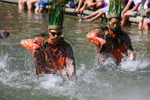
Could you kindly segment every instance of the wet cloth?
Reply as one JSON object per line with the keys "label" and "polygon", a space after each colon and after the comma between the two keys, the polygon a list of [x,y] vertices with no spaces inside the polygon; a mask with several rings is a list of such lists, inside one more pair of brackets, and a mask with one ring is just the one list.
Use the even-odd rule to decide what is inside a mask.
{"label": "wet cloth", "polygon": [[74,75],[75,71],[75,66],[73,54],[73,51],[70,45],[62,39],[61,39],[56,43],[55,44],[50,40],[49,39],[50,43],[45,40],[45,38],[41,37],[37,37],[33,39],[25,39],[21,41],[21,44],[28,49],[34,53],[32,55],[34,58],[36,69],[36,75],[43,74],[58,74],[58,73],[62,74],[62,70],[65,70],[68,76],[70,76]]}
{"label": "wet cloth", "polygon": [[[116,59],[116,61],[119,61],[119,63],[124,56],[124,55],[122,54],[127,53],[128,56],[129,54],[133,53],[133,49],[131,43],[131,41],[128,35],[127,35],[122,32],[120,32],[118,36],[116,38],[111,36],[108,30],[104,31],[103,30],[102,28],[94,30],[93,30],[87,34],[88,41],[89,39],[93,44],[94,42],[96,54],[102,54],[109,53],[113,55]],[[107,42],[105,43],[104,44],[104,39]]]}

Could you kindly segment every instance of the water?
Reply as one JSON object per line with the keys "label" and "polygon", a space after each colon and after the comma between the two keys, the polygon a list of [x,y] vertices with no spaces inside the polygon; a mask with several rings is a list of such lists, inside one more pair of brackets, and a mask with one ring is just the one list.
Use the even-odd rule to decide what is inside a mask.
{"label": "water", "polygon": [[85,22],[76,17],[70,16],[66,16],[64,22],[64,26],[63,33],[65,36],[66,41],[70,43],[74,51],[74,54],[76,66],[76,71],[77,77],[76,81],[69,82],[68,80],[64,81],[59,77],[54,76],[50,75],[46,75],[41,78],[37,79],[35,75],[34,63],[33,59],[31,55],[32,53],[19,44],[22,39],[32,38],[41,33],[47,31],[47,14],[37,15],[33,13],[19,13],[17,6],[14,6],[0,3],[0,29],[4,29],[9,31],[10,35],[8,38],[0,40],[0,100],[136,100],[149,100],[150,96],[150,58],[150,42],[149,38],[150,38],[149,32],[142,31],[138,31],[137,26],[128,27],[128,31],[132,33],[128,34],[131,38],[133,47],[135,51],[136,55],[136,61],[130,61],[126,56],[119,67],[115,65],[112,59],[108,59],[104,64],[103,68],[94,68],[95,53],[94,46],[91,42],[86,39],[86,34],[93,29],[95,29],[102,25],[107,24],[97,21],[90,23]]}

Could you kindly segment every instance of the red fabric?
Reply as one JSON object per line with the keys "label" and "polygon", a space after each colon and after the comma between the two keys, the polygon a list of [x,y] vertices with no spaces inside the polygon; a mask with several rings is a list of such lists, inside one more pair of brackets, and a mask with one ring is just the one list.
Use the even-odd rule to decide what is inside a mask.
{"label": "red fabric", "polygon": [[116,34],[115,34],[109,29],[110,34],[113,36],[115,36],[119,34],[119,32]]}
{"label": "red fabric", "polygon": [[[48,44],[46,47],[44,47],[45,39],[41,37],[36,37],[38,38],[30,39],[26,39],[21,41],[21,44],[25,47],[33,52],[32,56],[35,58],[36,73],[37,75],[42,74],[57,74],[57,72],[60,72],[60,75],[63,69],[65,69],[68,76],[71,77],[75,72],[75,66],[73,54],[73,51],[70,45],[66,42],[65,43],[61,38],[60,41],[54,43],[51,39],[47,39],[49,40],[47,41],[53,45]],[[56,44],[59,44],[62,43],[62,46],[56,46]],[[63,41],[63,43],[61,42]]]}
{"label": "red fabric", "polygon": [[[114,43],[113,45],[113,49],[107,49],[112,46],[112,43],[107,42],[104,38],[105,34],[105,33],[106,32],[101,29],[95,29],[97,30],[93,30],[87,34],[88,41],[89,39],[91,42],[95,44],[95,50],[97,54],[102,52],[103,53],[109,53],[113,54],[116,59],[120,61],[121,61],[121,60],[123,57],[123,53],[127,53],[127,55],[129,50],[132,51],[133,51],[129,37],[126,35],[125,36],[125,37],[120,38],[123,39],[123,45],[122,43],[122,45],[118,45],[118,43]],[[126,39],[123,38],[128,38]],[[99,50],[101,51],[98,51]]]}

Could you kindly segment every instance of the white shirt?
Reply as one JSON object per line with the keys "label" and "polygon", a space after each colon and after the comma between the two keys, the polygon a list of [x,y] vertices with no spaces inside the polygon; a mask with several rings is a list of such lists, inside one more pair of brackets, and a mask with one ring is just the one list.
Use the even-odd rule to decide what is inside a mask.
{"label": "white shirt", "polygon": [[139,10],[140,7],[144,7],[144,5],[146,1],[147,0],[129,0],[132,1],[136,6],[137,3],[141,3],[138,8]]}

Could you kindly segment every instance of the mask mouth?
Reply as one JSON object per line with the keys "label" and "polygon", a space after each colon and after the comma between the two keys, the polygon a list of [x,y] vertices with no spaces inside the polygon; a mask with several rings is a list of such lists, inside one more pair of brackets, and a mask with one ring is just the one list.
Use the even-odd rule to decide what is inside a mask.
{"label": "mask mouth", "polygon": [[120,30],[116,27],[115,27],[111,29],[113,32],[118,32]]}

